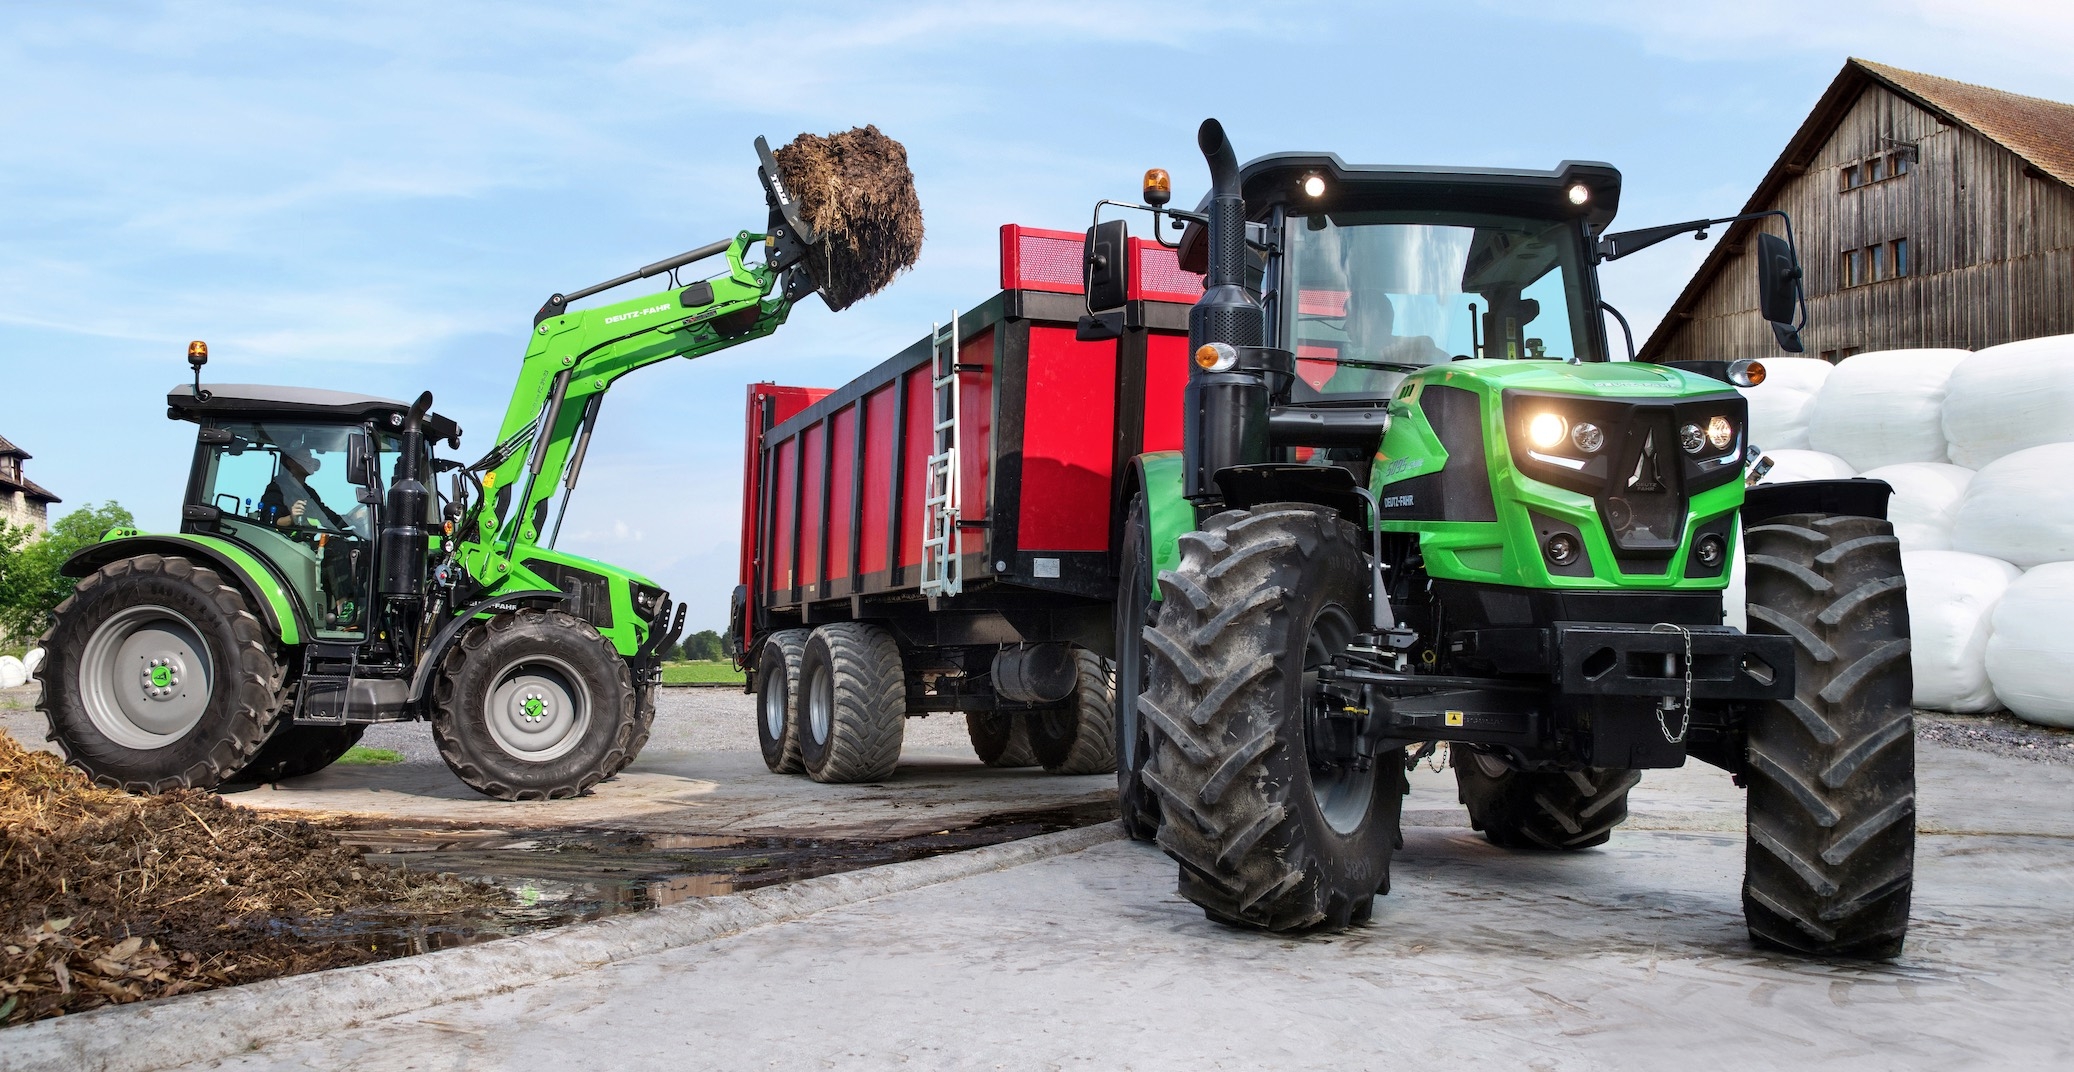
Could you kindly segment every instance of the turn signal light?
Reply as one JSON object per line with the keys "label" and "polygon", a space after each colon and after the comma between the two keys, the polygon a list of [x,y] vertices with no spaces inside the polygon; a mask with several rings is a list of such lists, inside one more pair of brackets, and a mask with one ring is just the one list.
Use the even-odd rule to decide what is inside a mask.
{"label": "turn signal light", "polygon": [[1202,369],[1212,372],[1222,372],[1235,367],[1237,357],[1236,349],[1225,343],[1207,343],[1195,350],[1194,357],[1195,363]]}

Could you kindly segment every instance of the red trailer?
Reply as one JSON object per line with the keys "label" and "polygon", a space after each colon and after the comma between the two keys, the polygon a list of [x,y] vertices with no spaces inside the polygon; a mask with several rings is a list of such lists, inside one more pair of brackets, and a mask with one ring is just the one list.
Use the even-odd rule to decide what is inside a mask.
{"label": "red trailer", "polygon": [[1202,277],[1179,268],[1174,251],[1144,240],[1129,241],[1132,287],[1121,338],[1098,343],[1075,340],[1083,305],[1083,234],[1006,225],[1001,230],[1000,292],[836,390],[753,384],[748,393],[742,552],[731,639],[757,695],[765,757],[775,771],[804,771],[822,781],[876,780],[891,773],[905,716],[965,711],[977,753],[991,763],[1088,773],[1113,767],[1109,722],[1117,541],[1140,452],[1179,449],[1189,307],[1202,292]]}

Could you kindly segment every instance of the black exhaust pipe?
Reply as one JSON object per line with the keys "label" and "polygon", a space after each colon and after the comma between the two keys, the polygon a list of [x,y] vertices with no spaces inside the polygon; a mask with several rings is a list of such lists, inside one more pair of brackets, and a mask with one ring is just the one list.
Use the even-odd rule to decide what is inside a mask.
{"label": "black exhaust pipe", "polygon": [[[1206,345],[1222,344],[1235,348],[1260,347],[1264,341],[1264,312],[1256,297],[1245,288],[1246,261],[1245,212],[1237,158],[1219,121],[1207,118],[1199,128],[1198,143],[1210,170],[1211,184],[1207,231],[1208,273],[1205,292],[1189,312],[1189,349],[1192,357]],[[1212,372],[1192,360],[1184,393],[1183,445],[1186,497],[1196,502],[1219,497],[1214,474],[1229,466],[1268,461],[1269,387],[1259,370],[1240,368]]]}
{"label": "black exhaust pipe", "polygon": [[426,447],[421,423],[434,402],[430,391],[422,393],[409,410],[401,436],[400,452],[386,496],[380,539],[381,571],[379,593],[391,597],[416,597],[422,594],[426,570],[427,546],[426,512],[429,493],[423,479],[422,456]]}

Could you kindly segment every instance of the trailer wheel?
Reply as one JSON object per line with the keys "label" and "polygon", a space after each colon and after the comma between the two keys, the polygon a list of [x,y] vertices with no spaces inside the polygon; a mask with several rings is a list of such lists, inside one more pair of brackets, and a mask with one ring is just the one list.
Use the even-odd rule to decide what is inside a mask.
{"label": "trailer wheel", "polygon": [[809,632],[803,628],[773,632],[760,644],[757,665],[757,718],[759,746],[767,766],[773,773],[794,774],[803,772],[800,745],[800,670]]}
{"label": "trailer wheel", "polygon": [[1480,830],[1493,845],[1519,849],[1579,850],[1607,843],[1612,830],[1628,817],[1628,793],[1642,778],[1639,770],[1592,768],[1577,771],[1531,772],[1513,769],[1500,756],[1458,745],[1449,748],[1458,786],[1458,799],[1467,806],[1473,829]]}
{"label": "trailer wheel", "polygon": [[1138,713],[1140,695],[1145,689],[1149,651],[1143,636],[1153,623],[1156,602],[1150,597],[1153,583],[1148,508],[1143,493],[1134,494],[1121,541],[1120,568],[1117,597],[1114,603],[1115,679],[1113,694],[1113,748],[1118,784],[1119,822],[1128,837],[1145,843],[1156,840],[1161,819],[1158,798],[1145,784],[1142,773],[1150,754],[1150,744]]}
{"label": "trailer wheel", "polygon": [[40,641],[47,654],[38,671],[50,734],[68,761],[101,785],[136,792],[161,792],[182,788],[213,788],[250,763],[265,745],[280,710],[282,669],[271,640],[243,594],[214,571],[182,557],[151,554],[116,561],[85,577],[55,611],[53,626]]}
{"label": "trailer wheel", "polygon": [[1825,956],[1892,958],[1904,945],[1911,899],[1916,818],[1909,621],[1897,540],[1888,521],[1868,517],[1803,514],[1777,517],[1747,530],[1749,619],[1752,632],[1785,634],[1795,645],[1795,696],[1753,705],[1746,724],[1747,838],[1744,907],[1750,934],[1758,944]]}
{"label": "trailer wheel", "polygon": [[1280,503],[1218,514],[1180,540],[1182,565],[1159,576],[1163,597],[1157,625],[1146,637],[1154,655],[1140,712],[1151,732],[1153,755],[1143,777],[1162,803],[1159,845],[1180,864],[1179,891],[1216,921],[1273,931],[1344,926],[1367,919],[1376,893],[1385,891],[1406,787],[1401,748],[1376,755],[1366,769],[1327,754],[1308,726],[1321,698],[1309,669],[1327,663],[1355,638],[1367,601],[1367,573],[1355,528],[1330,510],[1308,504]]}
{"label": "trailer wheel", "polygon": [[1068,707],[1034,712],[1027,716],[1030,744],[1037,760],[1048,773],[1063,775],[1107,774],[1116,770],[1114,715],[1114,678],[1111,663],[1091,651],[1075,650],[1077,682]]}
{"label": "trailer wheel", "polygon": [[975,754],[986,766],[1000,768],[1024,768],[1038,766],[1038,761],[1031,747],[1028,716],[1005,712],[972,712],[965,715],[967,730]]}
{"label": "trailer wheel", "polygon": [[851,783],[883,780],[895,771],[901,750],[906,712],[905,676],[899,647],[885,630],[865,623],[847,622],[816,627],[807,643],[802,661],[801,754],[806,771],[816,782]]}
{"label": "trailer wheel", "polygon": [[504,800],[562,799],[581,795],[621,767],[633,730],[635,697],[631,674],[625,660],[589,623],[563,612],[523,608],[470,628],[445,656],[435,686],[433,732],[442,758],[462,781],[487,796]]}
{"label": "trailer wheel", "polygon": [[340,726],[281,726],[245,767],[223,781],[229,784],[261,785],[313,774],[333,764],[360,741],[367,727],[363,724]]}

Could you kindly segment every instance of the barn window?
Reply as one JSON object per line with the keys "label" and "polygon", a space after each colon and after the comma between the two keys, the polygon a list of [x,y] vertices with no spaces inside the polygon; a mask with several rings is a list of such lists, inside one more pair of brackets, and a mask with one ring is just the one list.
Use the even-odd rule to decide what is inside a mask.
{"label": "barn window", "polygon": [[1912,170],[1911,153],[1905,150],[1895,152],[1892,157],[1891,173],[1895,177],[1903,176]]}
{"label": "barn window", "polygon": [[1897,278],[1909,275],[1910,271],[1908,240],[1904,238],[1892,241],[1892,275]]}
{"label": "barn window", "polygon": [[1841,171],[1841,189],[1847,191],[1859,187],[1862,183],[1860,165],[1846,165]]}
{"label": "barn window", "polygon": [[1865,164],[1866,172],[1865,181],[1869,184],[1881,181],[1887,177],[1885,167],[1887,158],[1883,156],[1874,156]]}
{"label": "barn window", "polygon": [[1874,282],[1881,281],[1889,277],[1887,272],[1888,252],[1887,246],[1883,244],[1871,246],[1867,250],[1870,268],[1869,281]]}
{"label": "barn window", "polygon": [[1841,255],[1840,274],[1842,286],[1848,288],[1862,285],[1866,282],[1865,269],[1865,251],[1861,249],[1847,250]]}

